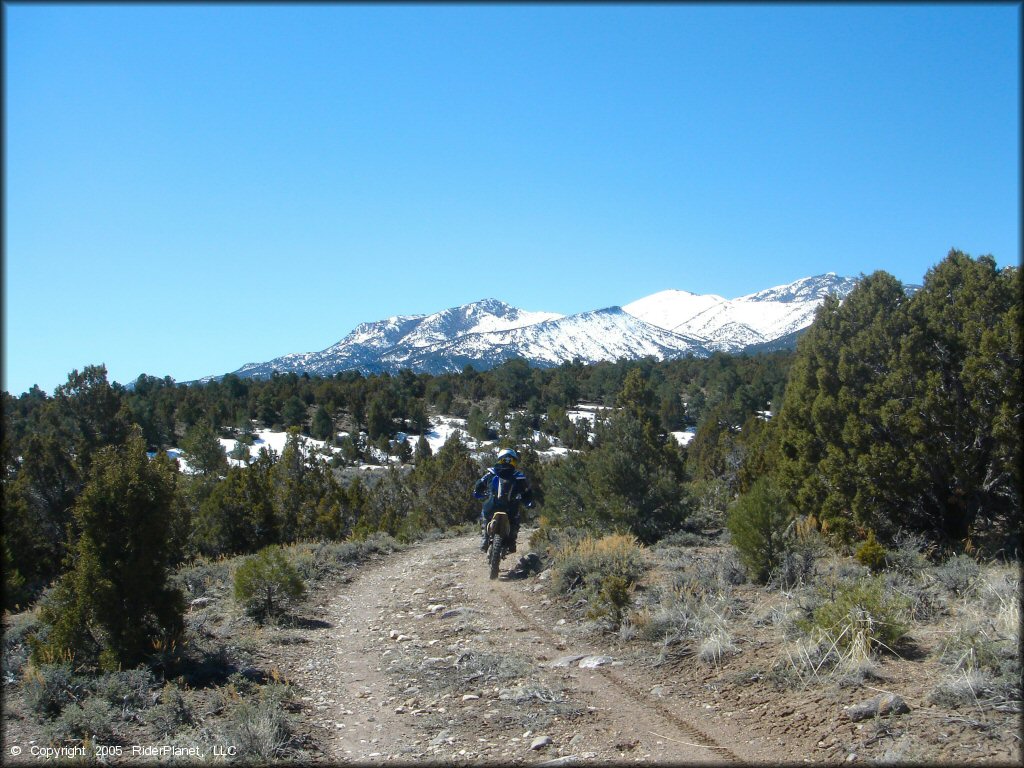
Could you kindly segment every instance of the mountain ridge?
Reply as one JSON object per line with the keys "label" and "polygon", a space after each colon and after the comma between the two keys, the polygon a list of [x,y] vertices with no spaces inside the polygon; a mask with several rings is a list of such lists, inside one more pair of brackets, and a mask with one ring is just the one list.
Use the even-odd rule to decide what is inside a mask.
{"label": "mountain ridge", "polygon": [[[239,377],[267,378],[276,373],[294,372],[326,377],[349,369],[369,374],[407,369],[432,374],[460,371],[468,364],[481,371],[516,357],[538,367],[552,367],[576,359],[587,363],[652,356],[660,360],[689,356],[706,357],[716,352],[761,351],[792,346],[800,332],[810,325],[819,306],[830,293],[843,300],[860,280],[831,272],[758,291],[735,299],[670,289],[624,304],[567,315],[551,312],[522,310],[493,297],[423,315],[395,315],[379,321],[361,323],[336,343],[318,352],[290,353],[265,362],[250,362],[231,372]],[[199,379],[199,383],[224,377],[216,374]]]}

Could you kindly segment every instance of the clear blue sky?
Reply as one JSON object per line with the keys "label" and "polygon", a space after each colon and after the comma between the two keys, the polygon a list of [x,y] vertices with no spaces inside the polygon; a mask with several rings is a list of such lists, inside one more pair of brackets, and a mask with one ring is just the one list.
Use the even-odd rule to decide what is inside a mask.
{"label": "clear blue sky", "polygon": [[823,272],[855,275],[882,269],[915,283],[953,247],[1015,265],[1020,254],[1020,7],[1016,5],[385,5],[59,5],[5,3],[4,389],[18,395],[36,383],[50,393],[75,368],[105,362],[112,379],[126,384],[143,373],[185,381],[289,353],[324,349],[360,323],[398,314],[429,313],[487,296],[527,309],[571,313],[629,302],[668,287],[733,297]]}

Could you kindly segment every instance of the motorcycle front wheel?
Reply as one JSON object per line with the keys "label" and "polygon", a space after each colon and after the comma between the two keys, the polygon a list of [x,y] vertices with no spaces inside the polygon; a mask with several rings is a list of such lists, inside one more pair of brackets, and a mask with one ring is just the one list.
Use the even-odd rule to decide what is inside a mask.
{"label": "motorcycle front wheel", "polygon": [[495,534],[492,539],[491,546],[488,555],[490,570],[490,579],[495,579],[498,577],[503,550],[505,545],[503,536],[499,534]]}

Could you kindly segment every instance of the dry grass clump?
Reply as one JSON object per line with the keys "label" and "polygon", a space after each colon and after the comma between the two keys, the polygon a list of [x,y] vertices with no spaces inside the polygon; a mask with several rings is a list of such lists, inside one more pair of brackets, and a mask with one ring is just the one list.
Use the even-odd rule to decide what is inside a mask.
{"label": "dry grass clump", "polygon": [[820,633],[815,636],[799,639],[784,648],[785,666],[792,672],[803,687],[829,682],[837,682],[842,685],[859,683],[879,676],[875,653],[867,632],[850,624],[844,627],[834,636],[828,633]]}
{"label": "dry grass clump", "polygon": [[291,721],[284,708],[291,696],[288,686],[281,684],[272,684],[263,688],[255,701],[242,701],[236,704],[224,728],[224,741],[237,747],[239,759],[265,762],[281,757],[291,738]]}
{"label": "dry grass clump", "polygon": [[990,709],[1019,712],[1021,696],[1020,619],[1021,575],[1011,566],[990,566],[983,569],[979,567],[972,583],[972,598],[964,600],[959,613],[959,624],[946,640],[940,653],[940,659],[950,664],[949,672],[932,693],[930,699],[935,703],[953,707],[967,706],[981,710]]}
{"label": "dry grass clump", "polygon": [[736,603],[733,594],[734,584],[739,581],[740,568],[733,552],[727,552],[718,557],[693,558],[686,570],[670,574],[669,583],[652,589],[644,605],[630,615],[624,627],[628,627],[625,637],[661,643],[663,658],[672,646],[682,644],[703,663],[717,665],[727,656],[738,650],[730,624]]}
{"label": "dry grass clump", "polygon": [[580,588],[598,586],[607,576],[617,576],[635,584],[645,571],[643,552],[635,537],[623,534],[613,534],[599,538],[587,536],[575,542],[571,542],[556,551],[552,577],[554,585],[559,592],[568,593]]}
{"label": "dry grass clump", "polygon": [[962,598],[972,592],[980,577],[981,569],[977,561],[969,555],[961,554],[949,558],[943,563],[932,570],[933,577],[951,594]]}
{"label": "dry grass clump", "polygon": [[724,610],[720,613],[713,607],[704,602],[698,615],[700,619],[697,624],[700,640],[697,652],[698,659],[703,663],[718,665],[723,657],[735,653],[738,649],[728,625]]}
{"label": "dry grass clump", "polygon": [[597,539],[590,535],[576,541],[570,541],[555,551],[552,573],[552,584],[557,591],[567,594],[580,589],[586,594],[590,607],[588,614],[592,619],[609,619],[613,629],[618,629],[632,602],[633,588],[646,571],[643,550],[634,536],[622,534],[614,534]]}

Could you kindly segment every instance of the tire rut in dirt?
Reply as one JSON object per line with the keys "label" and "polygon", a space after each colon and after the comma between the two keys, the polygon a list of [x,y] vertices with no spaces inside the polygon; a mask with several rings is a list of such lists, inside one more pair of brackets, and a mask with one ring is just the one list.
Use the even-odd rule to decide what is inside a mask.
{"label": "tire rut in dirt", "polygon": [[[694,740],[693,746],[711,749],[727,760],[741,765],[744,761],[727,747],[721,745],[690,723],[660,703],[651,699],[610,669],[598,667],[593,670],[597,672],[622,693],[648,710],[652,710],[663,719],[673,725],[676,729]],[[544,628],[538,625],[514,603],[508,595],[501,593],[501,598],[511,613],[547,639],[552,646],[558,646],[562,641]]]}

